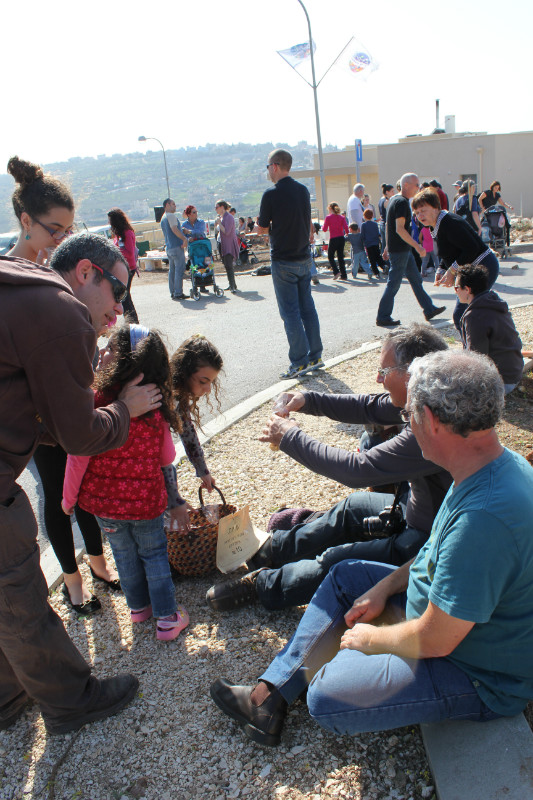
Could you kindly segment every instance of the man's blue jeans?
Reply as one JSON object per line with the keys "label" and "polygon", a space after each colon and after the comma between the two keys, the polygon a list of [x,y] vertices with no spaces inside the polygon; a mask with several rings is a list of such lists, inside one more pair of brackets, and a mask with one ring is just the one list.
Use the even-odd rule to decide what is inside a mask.
{"label": "man's blue jeans", "polygon": [[[336,565],[319,587],[301,620],[294,636],[272,662],[260,679],[271,683],[277,688],[288,703],[294,702],[308,686],[307,703],[311,715],[321,726],[334,733],[351,735],[363,732],[385,730],[408,725],[440,721],[446,719],[483,721],[499,717],[480,698],[468,676],[446,658],[408,659],[389,654],[367,655],[355,650],[339,650],[340,639],[346,628],[344,616],[355,600],[389,574],[393,568],[373,562],[349,560]],[[390,598],[391,614],[398,621],[402,618],[406,602],[406,593]]]}
{"label": "man's blue jeans", "polygon": [[417,268],[413,253],[410,251],[389,253],[390,265],[387,283],[378,308],[377,320],[387,320],[391,319],[394,303],[394,299],[399,289],[404,276],[408,279],[417,300],[426,315],[433,311],[435,307],[431,298],[424,289],[421,275]]}
{"label": "man's blue jeans", "polygon": [[311,256],[302,261],[292,261],[272,260],[271,265],[272,276],[279,312],[282,319],[289,344],[289,355],[290,365],[294,367],[306,366],[310,361],[315,361],[321,358],[323,348],[320,335],[320,325],[311,291]]}
{"label": "man's blue jeans", "polygon": [[174,587],[171,576],[167,550],[167,540],[164,528],[164,515],[150,520],[118,520],[96,517],[102,531],[107,535],[113,554],[128,607],[135,610],[140,610],[151,604],[154,617],[160,618],[174,614],[177,609]]}
{"label": "man's blue jeans", "polygon": [[415,556],[428,537],[428,533],[408,526],[403,532],[381,539],[363,540],[363,521],[365,517],[376,516],[388,505],[392,505],[394,498],[392,494],[359,491],[354,492],[319,518],[309,523],[302,523],[289,530],[274,531],[272,535],[272,559],[274,568],[261,570],[256,577],[256,589],[258,598],[264,607],[272,611],[308,603],[332,567],[345,559],[354,558],[376,561],[399,566]]}
{"label": "man's blue jeans", "polygon": [[169,289],[171,297],[179,296],[183,294],[183,278],[186,264],[184,251],[183,247],[166,251],[167,256],[169,260],[169,273],[168,277],[169,281]]}

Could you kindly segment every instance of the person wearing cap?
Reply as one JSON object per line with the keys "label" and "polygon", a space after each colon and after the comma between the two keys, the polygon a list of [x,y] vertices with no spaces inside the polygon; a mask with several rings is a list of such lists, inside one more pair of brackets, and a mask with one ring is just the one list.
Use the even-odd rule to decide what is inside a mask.
{"label": "person wearing cap", "polygon": [[182,233],[181,225],[176,216],[176,204],[171,198],[167,198],[163,202],[164,213],[160,223],[163,233],[165,241],[165,248],[169,263],[169,289],[172,300],[182,300],[187,298],[183,291],[183,278],[185,270],[185,248],[187,244],[187,237]]}

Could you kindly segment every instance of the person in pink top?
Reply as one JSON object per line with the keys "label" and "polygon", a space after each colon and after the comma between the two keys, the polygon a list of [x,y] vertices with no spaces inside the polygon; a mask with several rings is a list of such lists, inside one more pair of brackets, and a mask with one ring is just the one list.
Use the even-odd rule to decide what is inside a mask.
{"label": "person in pink top", "polygon": [[[334,279],[338,279],[339,275],[341,280],[347,280],[344,255],[344,249],[346,241],[344,235],[349,233],[347,222],[337,203],[333,202],[328,207],[329,214],[325,218],[322,231],[327,232],[329,229],[330,235],[328,250],[328,259],[334,274]],[[337,256],[338,262],[338,267],[334,257]]]}
{"label": "person in pink top", "polygon": [[430,264],[431,263],[436,274],[439,265],[437,256],[435,250],[434,242],[429,227],[422,227],[419,237],[419,242],[424,248],[427,254],[423,257],[421,265],[421,273],[423,277],[427,277],[428,272],[427,271]]}
{"label": "person in pink top", "polygon": [[138,323],[138,316],[131,297],[131,285],[134,275],[138,274],[137,265],[138,250],[136,246],[136,239],[134,230],[126,214],[120,208],[112,208],[108,213],[108,219],[112,234],[114,244],[118,246],[121,252],[128,264],[129,270],[128,287],[128,295],[123,304],[125,318],[131,322]]}
{"label": "person in pink top", "polygon": [[128,439],[123,446],[94,456],[68,456],[63,491],[63,510],[70,515],[77,501],[81,508],[95,515],[102,532],[108,537],[133,623],[142,622],[153,616],[157,617],[156,634],[158,640],[173,640],[189,624],[188,612],[177,604],[167,556],[167,540],[164,528],[164,512],[168,505],[170,512],[170,526],[178,529],[188,522],[187,504],[178,493],[174,468],[175,449],[171,433],[171,426],[178,434],[182,428],[172,395],[169,358],[159,334],[140,325],[128,324],[113,332],[101,356],[99,369],[95,381],[95,407],[106,405],[119,394],[125,384],[142,374],[144,382],[155,382],[162,394],[161,407],[131,420]]}

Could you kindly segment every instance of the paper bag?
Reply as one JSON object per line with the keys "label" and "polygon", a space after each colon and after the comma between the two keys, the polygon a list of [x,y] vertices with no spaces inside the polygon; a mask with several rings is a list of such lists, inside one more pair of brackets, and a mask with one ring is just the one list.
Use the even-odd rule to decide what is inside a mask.
{"label": "paper bag", "polygon": [[223,573],[232,572],[253,556],[268,537],[268,533],[257,529],[250,519],[248,505],[242,509],[220,519],[218,527],[218,536],[216,558],[217,568]]}

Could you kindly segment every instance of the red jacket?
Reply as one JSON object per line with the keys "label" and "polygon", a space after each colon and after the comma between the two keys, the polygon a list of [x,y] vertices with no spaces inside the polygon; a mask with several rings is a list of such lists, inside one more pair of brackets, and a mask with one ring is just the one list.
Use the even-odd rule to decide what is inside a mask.
{"label": "red jacket", "polygon": [[[156,410],[152,415],[131,419],[128,440],[123,446],[91,458],[87,467],[80,489],[78,503],[84,509],[103,518],[133,520],[147,520],[157,518],[167,506],[167,497],[161,467],[161,457],[166,423],[160,411]],[[98,394],[95,398],[95,406],[105,405],[109,400]]]}

